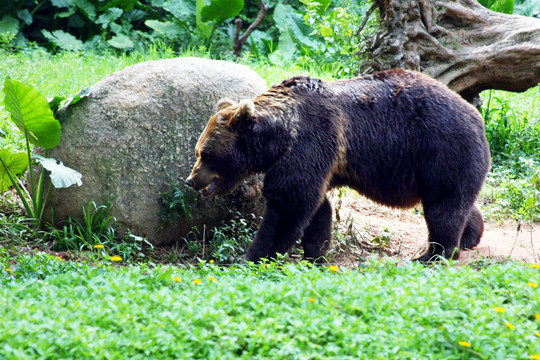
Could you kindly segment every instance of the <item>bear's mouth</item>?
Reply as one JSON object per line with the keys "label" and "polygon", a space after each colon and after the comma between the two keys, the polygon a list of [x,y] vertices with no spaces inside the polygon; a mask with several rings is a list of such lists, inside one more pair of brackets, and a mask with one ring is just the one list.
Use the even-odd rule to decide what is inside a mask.
{"label": "bear's mouth", "polygon": [[217,187],[218,178],[214,178],[209,185],[204,188],[202,192],[202,194],[205,198],[206,197],[210,196],[216,191]]}

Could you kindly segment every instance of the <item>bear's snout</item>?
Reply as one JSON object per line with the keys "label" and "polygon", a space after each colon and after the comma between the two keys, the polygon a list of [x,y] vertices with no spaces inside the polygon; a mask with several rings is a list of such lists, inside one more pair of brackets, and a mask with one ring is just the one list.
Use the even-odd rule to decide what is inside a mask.
{"label": "bear's snout", "polygon": [[186,185],[192,188],[194,188],[194,182],[192,178],[190,177],[188,177],[185,182]]}

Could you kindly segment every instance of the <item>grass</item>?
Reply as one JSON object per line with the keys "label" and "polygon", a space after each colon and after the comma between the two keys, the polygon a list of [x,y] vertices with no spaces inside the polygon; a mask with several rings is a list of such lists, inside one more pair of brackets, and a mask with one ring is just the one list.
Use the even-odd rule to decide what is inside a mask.
{"label": "grass", "polygon": [[395,263],[372,260],[358,270],[270,264],[244,267],[219,267],[206,263],[188,268],[142,266],[121,268],[105,263],[96,266],[62,261],[47,255],[21,256],[16,264],[11,264],[9,258],[0,260],[0,317],[0,357],[4,359],[253,359],[353,359],[524,359],[540,352],[539,330],[540,289],[534,286],[540,281],[539,270],[523,264],[498,264],[478,269],[440,265],[430,269],[414,262],[396,267]]}

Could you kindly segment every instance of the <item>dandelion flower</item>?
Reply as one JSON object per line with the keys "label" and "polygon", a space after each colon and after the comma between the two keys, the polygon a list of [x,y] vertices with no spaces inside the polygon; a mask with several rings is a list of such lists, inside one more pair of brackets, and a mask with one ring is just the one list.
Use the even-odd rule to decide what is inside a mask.
{"label": "dandelion flower", "polygon": [[329,268],[330,271],[335,272],[339,271],[339,267],[334,265],[331,265]]}
{"label": "dandelion flower", "polygon": [[538,269],[540,269],[540,264],[530,264],[531,268]]}
{"label": "dandelion flower", "polygon": [[95,250],[96,249],[100,249],[104,248],[104,245],[102,244],[98,244],[94,245]]}
{"label": "dandelion flower", "polygon": [[460,341],[457,343],[461,346],[469,348],[472,345],[469,342],[465,341]]}
{"label": "dandelion flower", "polygon": [[309,302],[314,303],[316,302],[316,299],[312,297],[309,297],[308,300]]}
{"label": "dandelion flower", "polygon": [[505,311],[505,309],[501,307],[495,307],[493,310],[496,312],[500,313],[504,313]]}
{"label": "dandelion flower", "polygon": [[540,332],[535,332],[534,335],[540,338]]}
{"label": "dandelion flower", "polygon": [[118,256],[113,256],[109,258],[113,261],[116,262],[122,261],[122,257]]}
{"label": "dandelion flower", "polygon": [[527,282],[528,285],[534,288],[537,288],[538,286],[538,284],[534,282],[528,281],[530,282]]}
{"label": "dandelion flower", "polygon": [[510,330],[514,330],[516,328],[510,323],[505,321],[504,323],[506,327],[507,326]]}
{"label": "dandelion flower", "polygon": [[202,280],[200,279],[197,279],[193,280],[193,283],[197,285],[201,284],[202,282]]}
{"label": "dandelion flower", "polygon": [[210,276],[208,277],[209,281],[214,282],[216,281],[216,278],[212,276]]}
{"label": "dandelion flower", "polygon": [[60,261],[64,260],[60,257],[58,256],[57,256],[55,258]]}
{"label": "dandelion flower", "polygon": [[536,354],[532,354],[534,355],[530,355],[530,359],[536,360],[540,360],[540,355]]}
{"label": "dandelion flower", "polygon": [[540,321],[540,314],[538,313],[534,314],[534,315],[536,319],[536,320]]}
{"label": "dandelion flower", "polygon": [[180,282],[181,280],[182,279],[178,276],[174,276],[176,277],[173,277],[173,281],[176,282]]}
{"label": "dandelion flower", "polygon": [[5,269],[7,273],[8,272],[12,272],[12,269],[9,267]]}
{"label": "dandelion flower", "polygon": [[211,264],[214,264],[215,260],[213,259],[209,260],[210,265]]}

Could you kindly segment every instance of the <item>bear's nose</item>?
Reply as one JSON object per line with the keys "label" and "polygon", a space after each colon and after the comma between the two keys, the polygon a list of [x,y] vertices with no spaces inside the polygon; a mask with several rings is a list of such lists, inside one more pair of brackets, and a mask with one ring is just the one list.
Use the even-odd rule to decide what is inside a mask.
{"label": "bear's nose", "polygon": [[192,178],[190,176],[185,182],[186,185],[192,188],[194,187],[194,182]]}

